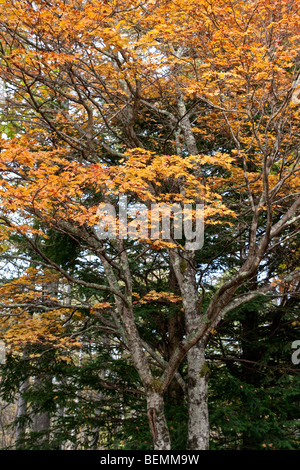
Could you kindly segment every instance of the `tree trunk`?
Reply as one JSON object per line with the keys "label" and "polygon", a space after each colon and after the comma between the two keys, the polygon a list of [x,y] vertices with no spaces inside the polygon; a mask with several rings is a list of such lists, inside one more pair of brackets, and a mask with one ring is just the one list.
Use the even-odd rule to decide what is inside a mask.
{"label": "tree trunk", "polygon": [[147,401],[147,414],[150,428],[153,439],[154,446],[154,450],[171,450],[171,443],[167,424],[164,411],[164,401],[163,396],[154,391],[148,392]]}
{"label": "tree trunk", "polygon": [[24,439],[25,433],[25,427],[26,429],[24,422],[21,420],[25,418],[27,407],[27,402],[25,398],[24,399],[24,394],[29,384],[29,379],[27,379],[21,383],[19,392],[19,396],[17,406],[17,419],[22,421],[17,422],[15,437],[15,449],[17,450],[22,448],[22,440]]}
{"label": "tree trunk", "polygon": [[204,348],[199,342],[187,353],[188,369],[188,437],[188,450],[209,450],[209,427],[208,404],[208,385],[207,381],[208,375],[208,369],[205,360]]}
{"label": "tree trunk", "polygon": [[[168,338],[167,349],[166,353],[168,362],[170,360],[179,344],[182,341],[185,334],[185,328],[183,312],[177,309],[175,313],[167,318],[167,322]],[[185,398],[185,391],[186,389],[181,386],[176,379],[173,379],[168,388],[166,399],[168,402],[175,406],[180,405],[184,402]],[[169,282],[171,291],[176,295],[179,291],[179,286],[173,269],[171,263],[170,265]]]}
{"label": "tree trunk", "polygon": [[[188,384],[187,388],[188,406],[188,450],[208,450],[209,446],[209,428],[207,383],[208,371],[205,361],[205,341],[199,341],[187,352],[188,374]],[[197,288],[194,266],[195,266],[194,253],[186,251],[185,257],[178,257],[175,252],[171,252],[171,261],[181,292],[185,317],[186,335],[192,334],[199,326],[202,320],[201,306]]]}
{"label": "tree trunk", "polygon": [[[40,448],[47,447],[49,443],[50,427],[50,413],[47,411],[43,411],[41,412],[37,411],[33,418],[33,422],[32,431],[40,434],[40,436],[36,438],[35,444]],[[44,382],[51,383],[51,378],[47,377],[39,378],[35,378],[35,391],[39,391],[39,393],[43,394],[43,388]]]}
{"label": "tree trunk", "polygon": [[44,413],[39,413],[34,416],[33,425],[33,431],[36,432],[42,432],[46,434],[42,440],[44,443],[44,441],[48,442],[48,435],[50,427],[50,416],[48,412],[42,412]]}

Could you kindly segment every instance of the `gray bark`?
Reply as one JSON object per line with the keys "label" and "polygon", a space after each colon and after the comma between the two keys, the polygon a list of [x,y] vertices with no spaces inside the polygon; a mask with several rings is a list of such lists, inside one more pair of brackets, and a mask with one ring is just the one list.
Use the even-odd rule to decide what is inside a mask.
{"label": "gray bark", "polygon": [[48,412],[43,412],[45,413],[40,413],[35,415],[34,417],[33,424],[33,431],[36,432],[45,431],[49,431],[50,425],[50,416]]}
{"label": "gray bark", "polygon": [[183,132],[187,150],[190,155],[198,155],[198,150],[196,140],[193,133],[188,111],[185,105],[184,98],[180,91],[179,96],[177,103],[178,107],[179,115],[181,119],[180,126]]}
{"label": "gray bark", "polygon": [[208,369],[205,361],[204,348],[199,342],[187,353],[188,369],[188,408],[189,412],[188,421],[188,450],[209,450],[209,426],[208,403],[208,384],[207,380],[208,376]]}
{"label": "gray bark", "polygon": [[167,423],[165,418],[164,407],[164,400],[162,395],[154,391],[148,392],[147,401],[147,414],[149,422],[150,428],[152,434],[154,446],[154,450],[171,450],[171,443]]}

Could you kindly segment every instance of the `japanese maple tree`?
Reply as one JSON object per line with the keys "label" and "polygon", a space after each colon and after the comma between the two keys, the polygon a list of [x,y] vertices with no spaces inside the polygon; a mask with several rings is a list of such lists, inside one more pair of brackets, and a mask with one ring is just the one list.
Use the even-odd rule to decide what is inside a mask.
{"label": "japanese maple tree", "polygon": [[[188,449],[207,449],[209,444],[209,422],[207,404],[207,367],[205,363],[205,349],[211,333],[228,312],[254,298],[275,291],[279,283],[296,279],[300,271],[285,273],[283,279],[261,280],[245,293],[240,289],[255,275],[265,256],[286,238],[296,236],[299,219],[299,10],[298,2],[261,0],[244,2],[195,0],[189,1],[105,1],[3,1],[0,17],[0,73],[6,89],[2,99],[5,119],[15,125],[15,136],[1,141],[0,167],[2,178],[0,187],[2,241],[17,232],[38,256],[42,265],[70,285],[93,289],[100,294],[86,303],[70,293],[68,304],[58,295],[50,298],[14,289],[25,280],[4,287],[3,315],[19,314],[24,305],[39,305],[43,315],[30,321],[31,334],[38,330],[58,342],[60,309],[88,308],[98,316],[99,324],[110,329],[108,334],[122,337],[141,380],[147,403],[147,413],[155,449],[171,449],[171,444],[164,412],[164,396],[174,376],[185,392],[188,405]],[[244,258],[229,280],[220,273],[217,288],[209,301],[202,281],[213,267],[214,259],[201,263],[201,251],[190,250],[185,238],[154,239],[141,235],[135,243],[125,238],[103,239],[97,235],[100,202],[117,207],[121,195],[127,195],[131,203],[166,204],[204,203],[204,226],[230,227],[228,243],[240,236]],[[144,320],[137,315],[141,301],[150,303],[160,297],[177,305],[184,318],[182,337],[176,339],[169,357],[164,357],[140,332]],[[81,279],[71,270],[58,264],[45,250],[48,229],[68,235],[78,244],[86,262],[92,264],[87,255],[93,255],[100,279],[92,282]],[[164,257],[175,277],[178,293],[151,291],[142,298],[136,296],[137,284],[133,261],[137,258],[144,266],[156,255]],[[23,329],[21,315],[19,328],[14,324],[7,337],[16,342]],[[186,357],[188,370],[186,383],[178,370]],[[55,335],[49,327],[51,315],[55,324]],[[29,271],[26,283],[33,283]]]}

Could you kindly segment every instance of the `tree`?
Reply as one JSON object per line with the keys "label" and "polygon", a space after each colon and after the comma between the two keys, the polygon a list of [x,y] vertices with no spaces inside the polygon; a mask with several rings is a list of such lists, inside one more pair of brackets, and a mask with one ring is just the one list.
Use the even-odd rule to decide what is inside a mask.
{"label": "tree", "polygon": [[[297,2],[281,1],[232,2],[221,0],[212,4],[205,0],[164,2],[107,1],[54,3],[41,1],[6,2],[0,17],[1,37],[1,74],[6,86],[6,117],[21,127],[14,138],[2,141],[1,160],[2,183],[1,189],[3,240],[11,233],[18,232],[38,257],[39,266],[50,269],[71,286],[68,305],[63,305],[61,296],[13,294],[6,285],[7,298],[2,305],[4,314],[18,314],[21,323],[21,309],[40,308],[55,316],[64,308],[70,311],[80,308],[96,313],[101,328],[124,343],[142,384],[147,404],[147,413],[155,449],[169,449],[171,445],[164,410],[164,397],[174,377],[187,392],[188,414],[188,449],[207,449],[209,436],[205,351],[211,332],[231,310],[257,297],[276,290],[280,280],[260,279],[251,284],[266,255],[297,233],[299,216],[298,82],[299,50]],[[209,259],[191,248],[190,241],[173,234],[166,241],[145,236],[137,221],[131,227],[140,240],[102,239],[95,229],[101,215],[98,209],[100,202],[118,208],[123,193],[132,204],[143,203],[149,209],[152,203],[183,206],[188,203],[204,203],[205,230],[219,226],[227,245],[238,239],[241,254],[240,263],[229,278],[222,275],[222,252]],[[145,333],[139,305],[162,297],[170,303],[181,303],[184,329],[181,338],[176,334],[168,357],[160,347],[153,349],[153,329]],[[95,280],[86,282],[71,266],[63,268],[46,249],[49,229],[73,240]],[[137,299],[135,295],[141,286],[137,271],[157,258],[175,277],[179,296],[175,296],[158,288]],[[208,297],[203,283],[219,259],[218,288]],[[178,371],[186,357],[188,370],[187,387]],[[77,298],[77,289],[94,289],[95,296]],[[282,276],[296,278],[300,272],[295,269]],[[243,290],[249,282],[252,289]]]}

